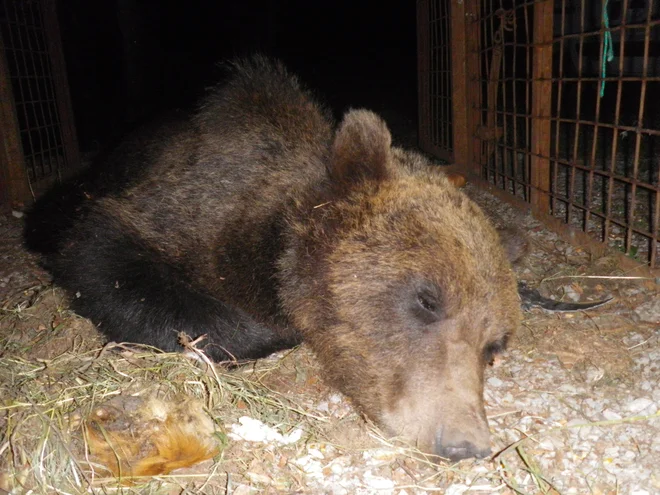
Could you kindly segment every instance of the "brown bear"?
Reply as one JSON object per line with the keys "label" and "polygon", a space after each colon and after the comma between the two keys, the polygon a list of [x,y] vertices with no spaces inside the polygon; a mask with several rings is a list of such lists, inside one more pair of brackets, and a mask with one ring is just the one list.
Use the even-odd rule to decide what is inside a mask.
{"label": "brown bear", "polygon": [[[257,56],[234,63],[230,80],[210,91],[193,115],[164,129],[143,133],[123,145],[106,160],[91,200],[86,189],[69,185],[69,199],[44,199],[27,219],[27,244],[42,251],[57,284],[69,291],[75,311],[91,319],[110,339],[151,344],[169,351],[179,348],[176,334],[207,335],[206,353],[217,361],[257,358],[301,342],[309,345],[323,365],[325,377],[389,434],[405,439],[427,452],[453,460],[490,453],[488,427],[483,404],[483,370],[519,325],[520,311],[515,277],[499,236],[479,208],[419,154],[394,148],[385,122],[368,110],[350,110],[336,128],[325,110],[280,63]],[[75,202],[71,217],[60,213]]]}

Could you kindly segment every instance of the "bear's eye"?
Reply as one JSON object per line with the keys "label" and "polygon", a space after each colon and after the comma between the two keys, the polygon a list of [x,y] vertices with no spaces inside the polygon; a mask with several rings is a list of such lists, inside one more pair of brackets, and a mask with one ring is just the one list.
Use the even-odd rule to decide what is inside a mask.
{"label": "bear's eye", "polygon": [[501,354],[506,349],[510,335],[506,334],[501,338],[486,345],[483,352],[484,362],[492,366],[495,356]]}
{"label": "bear's eye", "polygon": [[418,301],[422,308],[430,312],[435,312],[437,308],[435,302],[430,299],[427,295],[422,294],[418,294]]}
{"label": "bear's eye", "polygon": [[425,290],[421,290],[416,293],[416,299],[413,308],[413,314],[425,324],[433,323],[439,321],[442,317],[442,309],[438,298],[432,292]]}

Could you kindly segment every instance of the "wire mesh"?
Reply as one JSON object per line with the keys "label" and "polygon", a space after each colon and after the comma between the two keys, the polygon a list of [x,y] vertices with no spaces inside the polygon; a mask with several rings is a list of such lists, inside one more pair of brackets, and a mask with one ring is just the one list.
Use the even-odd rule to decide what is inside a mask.
{"label": "wire mesh", "polygon": [[50,57],[43,12],[43,3],[38,0],[1,0],[0,5],[0,32],[2,36],[13,94],[19,131],[28,177],[31,183],[58,176],[65,164],[65,153],[57,103],[54,79],[50,62]]}
{"label": "wire mesh", "polygon": [[422,38],[427,46],[421,55],[424,59],[420,68],[420,77],[425,79],[424,90],[428,93],[421,102],[420,115],[422,119],[420,127],[420,136],[423,147],[435,152],[440,158],[451,161],[454,144],[453,139],[452,83],[450,2],[446,1],[430,0],[426,3],[425,20],[424,25],[420,25],[420,29],[427,30]]}
{"label": "wire mesh", "polygon": [[660,103],[656,95],[660,94],[660,5],[652,0],[630,0],[594,2],[586,0],[557,0],[555,4],[555,33],[553,48],[559,59],[553,79],[553,108],[552,112],[553,142],[551,148],[552,178],[551,213],[569,225],[580,229],[635,259],[658,266],[659,243],[658,208],[659,199]]}
{"label": "wire mesh", "polygon": [[[474,133],[480,145],[473,155],[485,180],[511,195],[531,204],[534,212],[550,215],[637,260],[658,267],[660,200],[660,95],[660,2],[649,0],[560,0],[541,2],[517,0],[473,0],[478,2],[477,15],[467,26],[470,33],[479,33],[480,45],[478,52],[467,56],[478,56],[480,73],[470,76],[478,81],[479,94],[468,94],[480,121]],[[548,202],[533,202],[534,194],[548,197]]]}

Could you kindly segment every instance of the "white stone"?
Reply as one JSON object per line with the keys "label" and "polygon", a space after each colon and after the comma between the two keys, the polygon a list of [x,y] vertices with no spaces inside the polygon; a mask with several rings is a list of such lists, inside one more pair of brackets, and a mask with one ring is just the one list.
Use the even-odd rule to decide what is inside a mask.
{"label": "white stone", "polygon": [[628,403],[626,407],[630,412],[635,413],[639,413],[653,405],[653,400],[646,398],[638,398]]}
{"label": "white stone", "polygon": [[496,388],[501,387],[504,383],[503,381],[496,377],[491,377],[487,379],[487,384],[492,387]]}
{"label": "white stone", "polygon": [[258,420],[247,416],[244,416],[238,419],[240,424],[234,424],[230,426],[231,432],[227,435],[234,440],[243,440],[253,442],[273,442],[286,445],[297,442],[302,437],[302,430],[298,429],[294,430],[289,434],[283,435],[277,431]]}
{"label": "white stone", "polygon": [[607,409],[603,411],[603,416],[608,420],[619,420],[623,417],[621,415],[610,409]]}

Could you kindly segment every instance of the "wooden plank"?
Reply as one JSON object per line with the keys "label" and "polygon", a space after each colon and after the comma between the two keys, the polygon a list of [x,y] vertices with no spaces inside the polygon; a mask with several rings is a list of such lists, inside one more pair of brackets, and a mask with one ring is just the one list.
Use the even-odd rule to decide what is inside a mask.
{"label": "wooden plank", "polygon": [[20,207],[24,204],[30,202],[32,197],[24,160],[20,136],[18,130],[18,124],[9,70],[5,54],[4,44],[0,35],[0,201],[3,208]]}
{"label": "wooden plank", "polygon": [[465,106],[466,116],[466,144],[468,151],[466,166],[476,177],[481,175],[482,140],[479,136],[479,130],[482,126],[481,116],[482,98],[482,93],[480,85],[480,43],[481,35],[479,17],[479,0],[465,0],[465,70],[466,102]]}
{"label": "wooden plank", "polygon": [[552,61],[553,15],[553,0],[545,0],[534,4],[534,33],[532,99],[532,109],[531,172],[530,176],[531,188],[530,200],[532,211],[535,215],[550,213],[550,161],[551,125]]}

